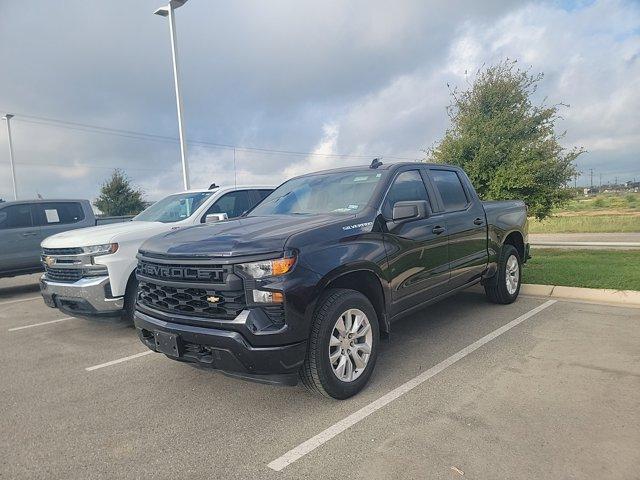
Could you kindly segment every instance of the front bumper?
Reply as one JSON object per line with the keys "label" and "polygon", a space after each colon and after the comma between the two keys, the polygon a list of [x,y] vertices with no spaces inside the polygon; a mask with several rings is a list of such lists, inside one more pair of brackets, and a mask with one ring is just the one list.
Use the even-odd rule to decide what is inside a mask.
{"label": "front bumper", "polygon": [[[169,358],[198,364],[220,370],[228,375],[265,383],[293,385],[297,384],[297,373],[304,360],[306,352],[306,341],[280,346],[252,346],[243,335],[236,331],[175,323],[154,318],[136,310],[134,320],[141,341],[151,350],[166,354]],[[168,349],[162,345],[157,333],[172,335],[173,347]],[[245,310],[238,317],[237,321],[249,321],[253,310]]]}
{"label": "front bumper", "polygon": [[118,315],[124,306],[124,297],[108,298],[109,276],[83,278],[73,283],[57,282],[47,279],[45,274],[40,280],[41,293],[46,304],[53,308],[57,308],[68,315],[93,316],[105,316]]}

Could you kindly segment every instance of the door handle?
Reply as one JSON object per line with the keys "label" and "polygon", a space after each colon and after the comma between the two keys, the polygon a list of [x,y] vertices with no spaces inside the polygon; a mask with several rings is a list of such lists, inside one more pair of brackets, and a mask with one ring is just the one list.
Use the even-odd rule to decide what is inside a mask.
{"label": "door handle", "polygon": [[440,226],[437,226],[432,229],[432,233],[439,235],[445,232],[445,228]]}
{"label": "door handle", "polygon": [[35,232],[26,232],[21,234],[23,237],[34,236],[38,234]]}
{"label": "door handle", "polygon": [[484,221],[480,218],[479,217],[475,219],[473,223],[474,223],[474,224],[479,226],[484,224]]}

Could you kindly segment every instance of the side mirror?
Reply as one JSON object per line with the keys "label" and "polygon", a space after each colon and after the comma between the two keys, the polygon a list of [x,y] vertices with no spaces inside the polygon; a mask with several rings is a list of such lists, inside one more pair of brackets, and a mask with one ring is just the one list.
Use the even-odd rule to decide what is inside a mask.
{"label": "side mirror", "polygon": [[395,224],[403,223],[412,220],[427,218],[429,214],[429,210],[427,202],[423,200],[417,200],[415,201],[406,201],[396,202],[393,207],[392,219]]}
{"label": "side mirror", "polygon": [[225,220],[229,219],[227,213],[216,213],[212,214],[207,214],[205,218],[205,223],[212,223]]}

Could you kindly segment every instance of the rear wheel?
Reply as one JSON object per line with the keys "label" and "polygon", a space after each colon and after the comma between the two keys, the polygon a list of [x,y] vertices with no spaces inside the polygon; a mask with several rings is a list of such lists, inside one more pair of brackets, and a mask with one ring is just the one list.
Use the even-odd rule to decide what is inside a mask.
{"label": "rear wheel", "polygon": [[359,292],[347,289],[331,289],[321,299],[314,315],[312,330],[306,357],[300,373],[303,384],[313,392],[338,399],[346,399],[358,393],[367,383],[373,371],[377,357],[379,339],[378,320],[374,308],[366,297]]}
{"label": "rear wheel", "polygon": [[511,245],[504,245],[502,249],[498,264],[497,281],[496,285],[485,285],[485,292],[489,300],[495,303],[508,304],[515,301],[519,293],[521,282],[522,270],[520,257],[515,247]]}

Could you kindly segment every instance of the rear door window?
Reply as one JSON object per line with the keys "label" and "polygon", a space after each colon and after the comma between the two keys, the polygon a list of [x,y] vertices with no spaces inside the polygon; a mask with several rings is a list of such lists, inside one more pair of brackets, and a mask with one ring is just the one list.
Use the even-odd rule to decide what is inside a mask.
{"label": "rear door window", "polygon": [[82,207],[78,202],[48,202],[46,203],[37,203],[38,213],[36,220],[38,225],[46,226],[53,225],[70,224],[82,221],[85,217]]}
{"label": "rear door window", "polygon": [[7,229],[28,228],[33,226],[33,222],[31,209],[31,205],[27,204],[19,204],[17,205],[13,205],[0,209],[0,229]]}
{"label": "rear door window", "polygon": [[445,211],[456,211],[465,209],[469,202],[461,181],[458,175],[455,171],[447,170],[430,170],[430,174],[434,184],[440,194]]}

